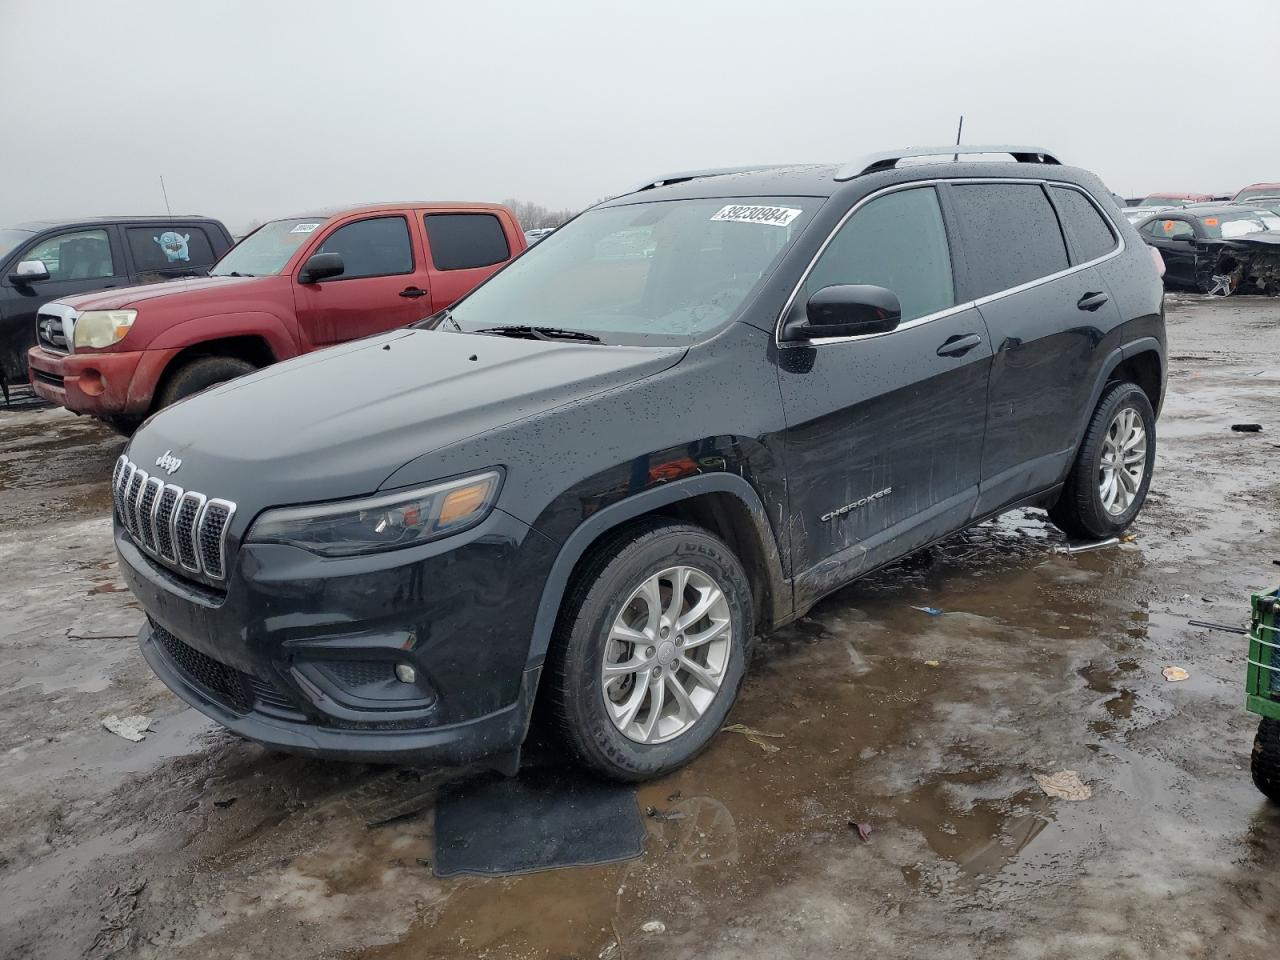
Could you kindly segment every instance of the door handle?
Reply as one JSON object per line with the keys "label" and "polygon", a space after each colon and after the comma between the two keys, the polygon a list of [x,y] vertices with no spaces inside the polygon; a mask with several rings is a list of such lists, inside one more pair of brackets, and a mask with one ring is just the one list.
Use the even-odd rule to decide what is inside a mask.
{"label": "door handle", "polygon": [[405,298],[416,298],[428,295],[428,291],[415,287],[408,287],[399,293],[399,296]]}
{"label": "door handle", "polygon": [[982,337],[975,333],[956,335],[949,338],[937,349],[937,356],[953,356],[957,357],[963,355],[982,343]]}
{"label": "door handle", "polygon": [[1077,303],[1078,309],[1092,312],[1098,309],[1108,302],[1109,298],[1106,293],[1098,292],[1093,292],[1084,294]]}

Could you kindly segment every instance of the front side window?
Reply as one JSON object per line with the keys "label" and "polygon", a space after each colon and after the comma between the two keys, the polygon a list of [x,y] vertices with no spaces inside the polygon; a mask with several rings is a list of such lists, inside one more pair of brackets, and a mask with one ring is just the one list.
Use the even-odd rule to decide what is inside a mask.
{"label": "front side window", "polygon": [[270,276],[280,274],[299,247],[310,240],[316,231],[324,226],[325,218],[279,220],[267,223],[243,239],[225,255],[210,271],[211,276]]}
{"label": "front side window", "polygon": [[621,204],[592,209],[549,235],[452,308],[451,320],[465,331],[513,325],[547,326],[589,333],[611,343],[645,344],[690,342],[729,322],[753,294],[822,201],[814,198],[758,197],[673,200]]}
{"label": "front side window", "polygon": [[427,240],[435,268],[442,271],[487,267],[504,262],[510,258],[510,251],[501,222],[497,216],[490,214],[430,214],[425,216]]}
{"label": "front side window", "polygon": [[340,227],[326,238],[316,253],[337,253],[343,257],[344,272],[333,279],[337,280],[405,274],[413,272],[413,258],[407,223],[403,216],[387,216],[357,221]]}
{"label": "front side window", "polygon": [[97,229],[60,234],[37,243],[22,255],[21,260],[38,260],[44,263],[51,279],[55,281],[101,279],[115,276],[115,269],[108,235],[105,230]]}
{"label": "front side window", "polygon": [[894,192],[867,203],[846,222],[819,258],[806,281],[802,293],[806,300],[826,285],[869,284],[884,287],[897,295],[902,309],[901,320],[905,322],[946,309],[956,303],[948,240],[936,192],[931,186]]}
{"label": "front side window", "polygon": [[1116,248],[1117,242],[1112,230],[1094,204],[1082,192],[1064,187],[1050,187],[1051,191],[1064,222],[1071,234],[1077,249],[1077,263],[1088,262],[1104,256]]}
{"label": "front side window", "polygon": [[1144,232],[1155,238],[1168,240],[1193,239],[1195,235],[1194,230],[1189,222],[1178,219],[1156,219],[1144,227]]}
{"label": "front side window", "polygon": [[972,287],[970,296],[977,298],[1008,290],[1068,269],[1069,263],[1064,237],[1056,214],[1043,188],[1037,184],[996,182],[952,185],[951,194],[965,239],[965,258]]}
{"label": "front side window", "polygon": [[125,231],[134,266],[140,273],[176,276],[205,272],[215,259],[208,237],[201,228],[189,225],[175,224],[166,226],[128,227]]}

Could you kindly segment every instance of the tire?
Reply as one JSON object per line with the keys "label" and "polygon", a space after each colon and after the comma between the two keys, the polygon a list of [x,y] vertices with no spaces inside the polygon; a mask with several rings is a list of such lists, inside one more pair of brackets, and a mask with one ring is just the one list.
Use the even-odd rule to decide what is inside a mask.
{"label": "tire", "polygon": [[191,360],[176,370],[168,379],[158,396],[153,410],[161,409],[215,385],[234,379],[253,371],[257,368],[248,362],[234,357],[210,356]]}
{"label": "tire", "polygon": [[[1130,382],[1123,382],[1107,387],[1090,421],[1076,458],[1057,503],[1049,511],[1050,519],[1069,536],[1098,540],[1120,534],[1130,525],[1142,508],[1150,484],[1156,449],[1155,413],[1143,389]],[[1135,418],[1126,422],[1140,424],[1143,432],[1144,450],[1140,461],[1142,468],[1141,477],[1135,479],[1132,471],[1115,471],[1117,492],[1115,501],[1109,505],[1104,500],[1102,487],[1105,481],[1104,454],[1110,457],[1112,440],[1108,436],[1114,427],[1123,433],[1126,421],[1120,419],[1122,415]],[[1129,453],[1138,453],[1136,445]]]}
{"label": "tire", "polygon": [[1251,761],[1251,773],[1253,781],[1258,790],[1273,802],[1280,803],[1280,721],[1263,717],[1260,722],[1253,745]]}
{"label": "tire", "polygon": [[[592,551],[566,593],[546,665],[549,717],[574,756],[589,769],[609,779],[634,782],[661,776],[682,766],[704,749],[720,728],[737,697],[745,671],[754,629],[750,586],[740,561],[724,542],[698,526],[651,519],[624,529]],[[690,615],[695,605],[715,596],[708,584],[721,591],[707,616],[684,626],[690,638],[714,635],[715,639],[699,643],[688,657],[682,652],[685,634],[668,625],[675,579],[682,569],[688,580],[679,614]],[[622,628],[635,625],[655,639],[655,643],[625,643],[609,638],[622,617]],[[644,663],[644,669],[604,681],[605,660]],[[641,591],[657,576],[658,616],[653,617]],[[703,676],[719,680],[714,690],[689,671],[690,662]],[[654,716],[655,690],[661,690],[661,709]],[[675,685],[685,692],[683,699],[674,692]]]}

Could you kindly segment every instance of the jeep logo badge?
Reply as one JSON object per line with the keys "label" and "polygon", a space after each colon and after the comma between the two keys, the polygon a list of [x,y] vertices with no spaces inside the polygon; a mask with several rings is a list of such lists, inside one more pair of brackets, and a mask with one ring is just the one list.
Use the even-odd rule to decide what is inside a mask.
{"label": "jeep logo badge", "polygon": [[182,459],[172,456],[171,450],[166,450],[155,462],[156,466],[164,470],[167,474],[172,475],[182,466]]}

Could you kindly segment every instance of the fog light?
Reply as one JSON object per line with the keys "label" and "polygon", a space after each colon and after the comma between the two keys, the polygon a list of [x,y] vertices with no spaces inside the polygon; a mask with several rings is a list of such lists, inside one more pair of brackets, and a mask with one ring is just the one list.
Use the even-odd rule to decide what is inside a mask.
{"label": "fog light", "polygon": [[415,682],[416,677],[416,673],[413,667],[406,664],[398,664],[395,668],[395,672],[397,679],[406,684],[411,684]]}

